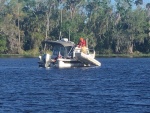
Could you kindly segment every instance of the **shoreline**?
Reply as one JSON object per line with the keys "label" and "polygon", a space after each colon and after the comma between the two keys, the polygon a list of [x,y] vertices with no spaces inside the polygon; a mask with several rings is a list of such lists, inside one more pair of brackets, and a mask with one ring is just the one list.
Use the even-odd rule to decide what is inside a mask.
{"label": "shoreline", "polygon": [[34,58],[40,56],[38,55],[28,55],[14,54],[0,54],[0,58]]}
{"label": "shoreline", "polygon": [[98,57],[103,58],[101,57],[108,58],[116,57],[125,58],[149,58],[150,56],[150,54],[97,54],[96,57]]}
{"label": "shoreline", "polygon": [[[150,54],[96,54],[96,57],[99,58],[111,58],[115,57],[126,58],[145,58],[143,57],[148,58],[150,57]],[[9,58],[13,57],[14,58],[33,58],[37,57],[37,59],[40,54],[34,55],[30,55],[16,54],[0,54],[0,58]]]}

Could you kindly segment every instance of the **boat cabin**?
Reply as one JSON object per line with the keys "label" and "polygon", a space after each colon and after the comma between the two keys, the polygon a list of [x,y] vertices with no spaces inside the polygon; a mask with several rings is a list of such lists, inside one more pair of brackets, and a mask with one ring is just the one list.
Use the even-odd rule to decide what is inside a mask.
{"label": "boat cabin", "polygon": [[46,44],[46,50],[45,51],[49,50],[47,51],[52,51],[52,54],[51,58],[53,59],[59,56],[61,56],[63,58],[70,58],[74,56],[72,56],[73,54],[73,49],[75,45],[73,42],[69,41],[66,39],[61,39],[63,40],[53,41],[47,40],[42,43]]}

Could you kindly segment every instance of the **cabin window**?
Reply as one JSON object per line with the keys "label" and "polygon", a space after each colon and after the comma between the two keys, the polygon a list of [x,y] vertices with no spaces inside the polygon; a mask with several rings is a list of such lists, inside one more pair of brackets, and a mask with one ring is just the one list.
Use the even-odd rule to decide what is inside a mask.
{"label": "cabin window", "polygon": [[57,46],[56,45],[53,49],[53,55],[58,55],[59,51],[59,47]]}
{"label": "cabin window", "polygon": [[65,48],[64,47],[60,47],[60,53],[63,57],[65,54]]}
{"label": "cabin window", "polygon": [[62,56],[66,55],[65,54],[65,48],[62,46],[55,46],[53,50],[53,55],[58,55],[59,53],[59,51]]}

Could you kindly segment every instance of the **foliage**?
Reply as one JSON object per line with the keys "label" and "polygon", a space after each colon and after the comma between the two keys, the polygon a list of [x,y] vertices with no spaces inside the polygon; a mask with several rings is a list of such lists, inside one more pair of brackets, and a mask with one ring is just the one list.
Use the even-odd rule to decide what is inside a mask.
{"label": "foliage", "polygon": [[0,53],[5,53],[7,50],[6,41],[7,43],[6,39],[6,36],[2,35],[0,35]]}
{"label": "foliage", "polygon": [[38,54],[40,50],[42,41],[48,38],[52,40],[57,40],[61,37],[68,38],[76,43],[78,43],[79,38],[82,37],[88,40],[88,44],[90,48],[95,48],[97,53],[102,54],[111,54],[116,53],[129,54],[141,53],[150,53],[150,2],[143,7],[143,0],[115,0],[115,4],[111,4],[110,0],[1,0],[0,3],[0,53],[23,54]]}

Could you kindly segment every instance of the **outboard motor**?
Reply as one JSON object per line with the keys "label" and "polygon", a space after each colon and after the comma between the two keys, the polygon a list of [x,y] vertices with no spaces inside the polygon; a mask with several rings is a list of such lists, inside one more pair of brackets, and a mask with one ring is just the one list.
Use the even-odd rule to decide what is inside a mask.
{"label": "outboard motor", "polygon": [[46,55],[45,53],[42,57],[42,60],[44,64],[44,67],[49,67],[50,65],[51,55],[46,53]]}
{"label": "outboard motor", "polygon": [[46,53],[47,54],[42,55],[44,56],[39,56],[40,61],[39,62],[39,67],[46,67],[46,68],[50,66],[51,60],[51,55]]}

